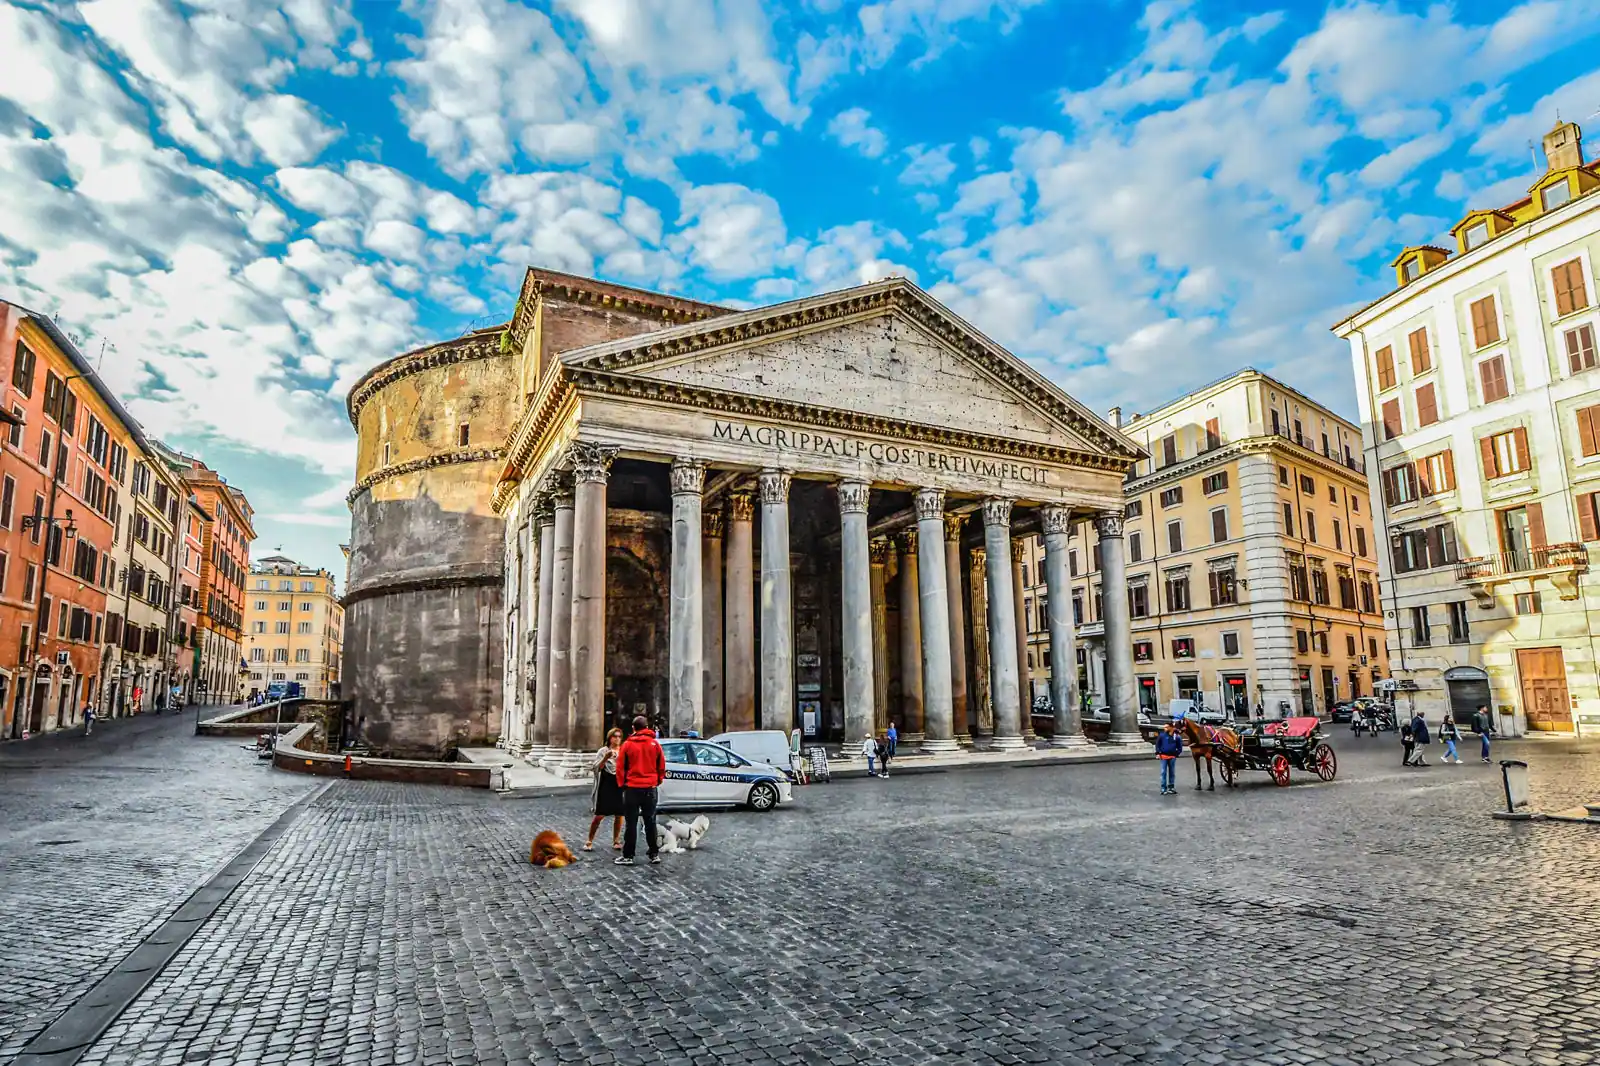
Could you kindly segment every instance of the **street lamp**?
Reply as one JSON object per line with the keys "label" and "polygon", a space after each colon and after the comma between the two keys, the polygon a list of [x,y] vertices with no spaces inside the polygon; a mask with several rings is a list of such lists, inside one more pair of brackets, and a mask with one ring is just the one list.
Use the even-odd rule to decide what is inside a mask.
{"label": "street lamp", "polygon": [[66,510],[64,518],[58,518],[53,515],[46,515],[39,511],[23,516],[21,520],[21,532],[28,532],[34,530],[53,529],[60,525],[65,538],[69,539],[76,538],[77,530],[71,508]]}

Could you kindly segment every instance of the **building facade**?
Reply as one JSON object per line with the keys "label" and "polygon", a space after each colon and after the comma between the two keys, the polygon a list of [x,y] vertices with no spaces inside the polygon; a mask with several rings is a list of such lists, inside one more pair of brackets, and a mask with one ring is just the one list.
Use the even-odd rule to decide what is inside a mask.
{"label": "building facade", "polygon": [[188,495],[185,486],[159,455],[159,445],[127,432],[125,443],[132,463],[122,517],[116,536],[116,560],[120,573],[107,613],[105,712],[113,717],[167,707],[179,655],[175,640],[177,598],[174,575],[178,549],[179,521]]}
{"label": "building facade", "polygon": [[[1122,430],[1147,453],[1124,487],[1126,578],[1137,690],[1142,709],[1164,712],[1173,699],[1196,700],[1234,715],[1324,714],[1339,700],[1372,693],[1388,672],[1378,595],[1378,543],[1360,448],[1360,429],[1304,395],[1249,368],[1121,425]],[[1099,537],[1086,525],[1072,530],[1068,560],[1082,690],[1091,709],[1106,703],[1105,571]],[[1041,617],[1047,610],[1047,591],[1038,583],[1039,548],[1033,544],[1023,556],[1023,604],[1036,680],[1050,645]]]}
{"label": "building facade", "polygon": [[[200,615],[202,562],[204,558],[204,530],[210,518],[184,483],[185,499],[179,515],[179,544],[174,563],[174,581],[177,600],[172,640],[175,650],[173,680],[180,706],[192,702],[195,697],[202,633],[199,623]],[[172,461],[163,454],[170,471]]]}
{"label": "building facade", "polygon": [[[199,564],[195,622],[199,632],[191,631],[191,700],[204,703],[231,703],[243,699],[249,672],[243,656],[243,615],[250,546],[256,536],[251,521],[253,513],[246,496],[198,458],[168,449],[163,457],[182,480],[194,502],[189,511],[198,519]],[[193,543],[195,531],[192,524],[185,531],[186,542]]]}
{"label": "building facade", "polygon": [[250,671],[247,696],[265,691],[272,682],[298,682],[306,696],[316,699],[339,699],[342,662],[343,609],[338,600],[335,579],[329,571],[300,564],[284,555],[273,555],[251,563],[245,604],[246,656]]}
{"label": "building facade", "polygon": [[1600,323],[1595,267],[1600,258],[1600,165],[1584,163],[1580,128],[1564,122],[1543,138],[1547,167],[1516,204],[1472,211],[1452,229],[1455,249],[1416,245],[1395,259],[1397,288],[1333,327],[1351,346],[1372,493],[1382,502],[1383,596],[1395,680],[1403,696],[1434,719],[1451,710],[1461,719],[1486,703],[1498,714],[1502,730],[1571,731],[1580,715],[1600,716],[1594,640],[1600,628],[1600,582],[1590,573],[1593,544],[1600,539]]}

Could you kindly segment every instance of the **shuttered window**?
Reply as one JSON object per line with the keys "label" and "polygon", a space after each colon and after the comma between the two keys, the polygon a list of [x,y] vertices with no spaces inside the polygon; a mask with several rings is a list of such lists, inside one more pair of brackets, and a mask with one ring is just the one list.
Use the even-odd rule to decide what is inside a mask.
{"label": "shuttered window", "polygon": [[1552,277],[1558,318],[1588,307],[1589,303],[1581,260],[1575,259],[1552,268]]}
{"label": "shuttered window", "polygon": [[1221,442],[1219,419],[1213,418],[1206,421],[1205,426],[1206,448],[1210,450],[1221,446]]}
{"label": "shuttered window", "polygon": [[1579,521],[1581,539],[1586,542],[1600,540],[1600,493],[1592,492],[1578,495],[1576,499]]}
{"label": "shuttered window", "polygon": [[1597,365],[1596,345],[1593,327],[1587,323],[1564,332],[1563,337],[1569,363],[1570,372],[1575,374],[1588,369],[1592,369]]}
{"label": "shuttered window", "polygon": [[1225,508],[1219,508],[1211,512],[1213,543],[1222,543],[1228,539],[1228,527],[1227,512]]}
{"label": "shuttered window", "polygon": [[1528,470],[1531,465],[1526,428],[1518,427],[1512,430],[1480,439],[1481,456],[1485,478],[1493,479]]}
{"label": "shuttered window", "polygon": [[1393,388],[1396,383],[1396,375],[1392,347],[1386,346],[1377,351],[1376,356],[1377,374],[1379,390],[1387,390]]}
{"label": "shuttered window", "polygon": [[1426,426],[1439,422],[1439,416],[1434,385],[1430,383],[1417,388],[1415,395],[1418,422],[1418,426]]}
{"label": "shuttered window", "polygon": [[1423,373],[1431,369],[1431,356],[1429,347],[1427,330],[1424,326],[1408,335],[1408,343],[1411,361],[1411,370],[1414,375]]}
{"label": "shuttered window", "polygon": [[1594,405],[1579,410],[1576,414],[1580,443],[1581,454],[1585,456],[1600,454],[1600,405]]}
{"label": "shuttered window", "polygon": [[1478,364],[1482,399],[1486,403],[1505,398],[1509,393],[1503,356],[1497,355]]}
{"label": "shuttered window", "polygon": [[1470,304],[1470,310],[1475,348],[1481,349],[1498,341],[1500,337],[1494,296],[1490,295]]}
{"label": "shuttered window", "polygon": [[1177,440],[1175,435],[1169,435],[1162,440],[1163,458],[1163,465],[1168,466],[1175,464],[1178,459]]}
{"label": "shuttered window", "polygon": [[1418,498],[1417,487],[1417,469],[1411,464],[1406,464],[1383,471],[1379,477],[1386,503],[1391,505],[1410,502]]}
{"label": "shuttered window", "polygon": [[1453,491],[1456,487],[1452,453],[1449,449],[1417,461],[1414,465],[1417,495],[1425,497]]}
{"label": "shuttered window", "polygon": [[1399,399],[1392,399],[1383,404],[1381,410],[1381,419],[1385,440],[1390,440],[1399,436],[1402,431],[1402,426]]}

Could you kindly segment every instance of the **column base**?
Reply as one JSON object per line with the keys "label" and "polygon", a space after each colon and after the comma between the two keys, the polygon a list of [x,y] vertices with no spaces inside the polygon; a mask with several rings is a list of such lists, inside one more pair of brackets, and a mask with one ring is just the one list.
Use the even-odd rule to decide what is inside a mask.
{"label": "column base", "polygon": [[527,762],[537,767],[542,757],[550,751],[549,745],[529,745],[525,752],[520,756]]}
{"label": "column base", "polygon": [[902,733],[899,737],[899,743],[910,745],[923,744],[926,735],[922,732],[916,732],[914,733]]}
{"label": "column base", "polygon": [[1068,749],[1091,750],[1098,746],[1081,733],[1073,735],[1056,736],[1051,739],[1050,746],[1056,749]]}
{"label": "column base", "polygon": [[1127,733],[1118,733],[1112,732],[1104,742],[1105,746],[1116,747],[1149,746],[1139,732]]}
{"label": "column base", "polygon": [[991,745],[992,749],[999,751],[1008,751],[1023,750],[1028,746],[1020,735],[1015,736],[996,736],[992,738]]}
{"label": "column base", "polygon": [[957,734],[954,739],[957,744],[962,747],[968,748],[972,747],[974,742],[972,734]]}
{"label": "column base", "polygon": [[961,750],[957,740],[950,738],[943,739],[927,739],[922,742],[922,752],[929,754],[942,754],[957,753]]}
{"label": "column base", "polygon": [[589,756],[588,752],[568,751],[555,760],[555,768],[551,771],[568,778],[587,777]]}
{"label": "column base", "polygon": [[554,773],[559,772],[559,766],[562,760],[568,753],[565,749],[549,747],[539,759],[536,765],[541,769]]}

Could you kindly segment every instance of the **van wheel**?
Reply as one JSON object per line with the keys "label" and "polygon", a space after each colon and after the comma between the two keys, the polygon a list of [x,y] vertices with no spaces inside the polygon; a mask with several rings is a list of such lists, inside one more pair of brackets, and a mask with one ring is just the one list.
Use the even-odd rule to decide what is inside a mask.
{"label": "van wheel", "polygon": [[779,793],[775,786],[767,782],[760,782],[753,787],[749,795],[748,804],[751,809],[760,812],[770,811],[778,805],[779,799]]}

